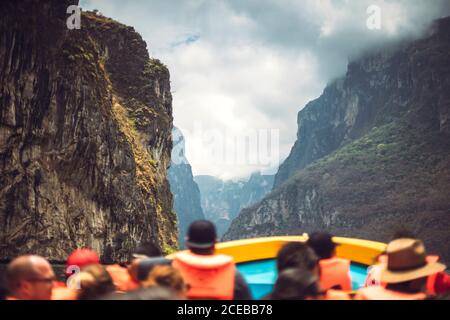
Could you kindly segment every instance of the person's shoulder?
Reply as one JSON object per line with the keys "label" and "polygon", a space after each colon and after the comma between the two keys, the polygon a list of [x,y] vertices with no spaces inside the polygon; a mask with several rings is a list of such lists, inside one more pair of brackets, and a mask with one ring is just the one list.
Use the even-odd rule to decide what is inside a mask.
{"label": "person's shoulder", "polygon": [[235,286],[234,290],[235,294],[235,300],[252,300],[252,295],[250,291],[250,289],[245,279],[240,272],[236,269],[235,272]]}
{"label": "person's shoulder", "polygon": [[241,283],[245,283],[246,285],[246,282],[244,277],[236,267],[235,274],[235,281]]}

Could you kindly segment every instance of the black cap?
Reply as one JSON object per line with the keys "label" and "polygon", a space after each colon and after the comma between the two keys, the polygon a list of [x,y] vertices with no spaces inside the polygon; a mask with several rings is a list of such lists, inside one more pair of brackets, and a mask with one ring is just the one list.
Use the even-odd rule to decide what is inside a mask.
{"label": "black cap", "polygon": [[192,223],[189,227],[186,240],[186,246],[190,248],[203,249],[207,249],[213,247],[215,244],[217,235],[216,234],[216,229],[213,223],[209,221],[205,220],[200,220]]}
{"label": "black cap", "polygon": [[332,235],[328,233],[322,232],[313,232],[309,237],[308,242],[307,240],[307,245],[311,247],[321,259],[325,259],[330,258],[336,246],[332,239]]}

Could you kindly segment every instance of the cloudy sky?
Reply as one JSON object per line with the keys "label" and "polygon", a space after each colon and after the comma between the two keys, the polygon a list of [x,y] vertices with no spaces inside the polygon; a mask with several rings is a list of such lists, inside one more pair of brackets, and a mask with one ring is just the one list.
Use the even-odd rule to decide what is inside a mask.
{"label": "cloudy sky", "polygon": [[[174,124],[181,129],[186,138],[186,153],[195,175],[206,174],[228,179],[243,176],[260,169],[269,174],[287,156],[296,138],[297,125],[296,120],[297,114],[307,102],[320,96],[326,84],[345,73],[348,60],[404,37],[418,37],[432,20],[450,14],[450,1],[442,0],[228,0],[80,0],[83,10],[97,9],[103,14],[135,28],[147,43],[150,55],[161,60],[170,69],[173,98]],[[369,29],[366,21],[375,22],[374,5],[381,9],[381,29]]]}

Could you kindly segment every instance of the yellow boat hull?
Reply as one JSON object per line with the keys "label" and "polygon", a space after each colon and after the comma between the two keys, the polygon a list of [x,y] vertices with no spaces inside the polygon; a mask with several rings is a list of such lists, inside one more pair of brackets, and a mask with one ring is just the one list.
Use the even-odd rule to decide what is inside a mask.
{"label": "yellow boat hull", "polygon": [[[307,240],[307,235],[303,236],[291,236],[271,237],[241,240],[219,243],[216,246],[216,252],[229,255],[234,257],[236,263],[241,263],[275,258],[280,248],[286,243],[295,241],[304,242]],[[334,237],[333,241],[338,244],[336,251],[337,256],[351,260],[353,262],[366,265],[370,265],[374,263],[378,255],[385,251],[386,247],[385,243],[350,238]]]}

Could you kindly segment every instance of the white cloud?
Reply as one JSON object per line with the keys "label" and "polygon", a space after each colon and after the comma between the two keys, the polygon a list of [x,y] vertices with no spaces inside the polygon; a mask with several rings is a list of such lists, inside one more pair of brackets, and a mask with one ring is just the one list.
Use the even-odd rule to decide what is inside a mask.
{"label": "white cloud", "polygon": [[[195,174],[209,174],[225,178],[231,178],[245,175],[264,166],[251,164],[227,164],[217,160],[211,153],[211,143],[196,134],[199,124],[207,132],[225,134],[224,144],[229,146],[238,135],[245,135],[245,130],[250,129],[257,133],[259,129],[279,130],[280,143],[278,157],[282,160],[287,156],[296,138],[296,113],[310,100],[319,96],[327,82],[345,72],[348,57],[356,56],[369,48],[406,36],[417,36],[433,19],[449,13],[449,5],[447,0],[422,1],[418,0],[306,0],[302,1],[286,0],[209,1],[205,0],[172,1],[106,0],[81,0],[81,6],[86,9],[98,9],[104,14],[126,24],[134,26],[147,42],[150,53],[168,65],[171,75],[173,94],[174,122],[183,132],[186,138],[187,156],[191,163]],[[366,28],[367,10],[368,5],[378,5],[382,10],[382,30],[372,32]],[[237,158],[237,155],[229,154],[228,159]]]}

